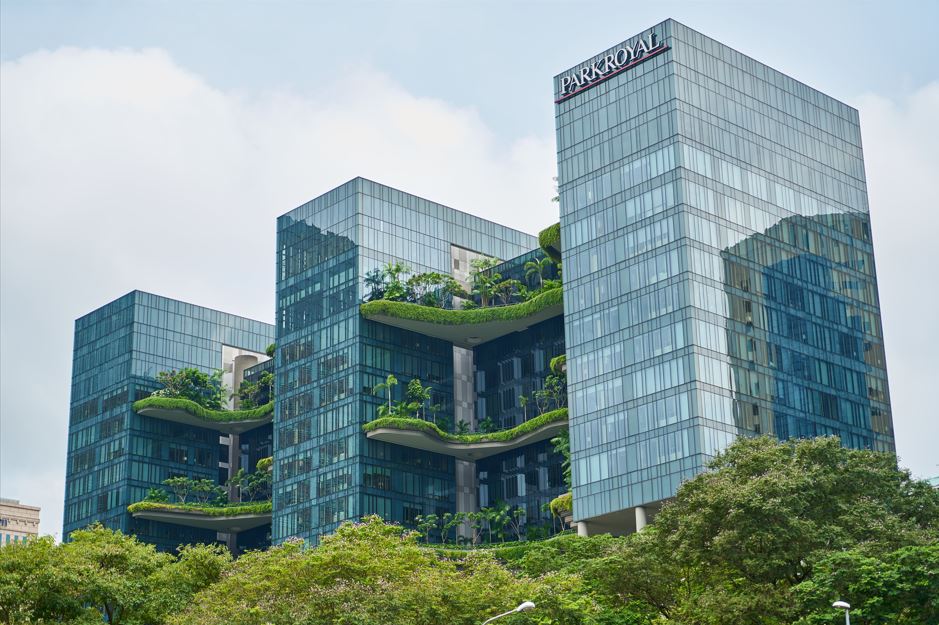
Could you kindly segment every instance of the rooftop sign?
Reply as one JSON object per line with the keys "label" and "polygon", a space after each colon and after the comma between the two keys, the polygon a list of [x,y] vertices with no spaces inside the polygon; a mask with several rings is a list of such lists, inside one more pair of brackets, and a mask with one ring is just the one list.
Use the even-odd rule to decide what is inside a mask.
{"label": "rooftop sign", "polygon": [[559,103],[592,87],[654,56],[663,52],[669,48],[663,41],[657,41],[658,37],[656,33],[652,32],[644,38],[639,37],[630,45],[623,45],[613,52],[582,68],[562,77],[561,82],[560,97],[554,102]]}

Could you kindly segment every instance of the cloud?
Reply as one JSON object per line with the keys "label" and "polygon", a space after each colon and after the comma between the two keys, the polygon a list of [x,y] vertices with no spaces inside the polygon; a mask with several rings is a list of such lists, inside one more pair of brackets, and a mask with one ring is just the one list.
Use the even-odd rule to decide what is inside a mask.
{"label": "cloud", "polygon": [[557,207],[550,202],[556,166],[552,133],[505,141],[496,136],[473,109],[412,95],[388,77],[365,66],[344,67],[316,93],[300,95],[286,91],[247,93],[221,91],[177,64],[162,50],[104,50],[67,48],[30,54],[0,66],[0,208],[0,342],[3,348],[0,363],[0,494],[43,506],[42,532],[61,532],[73,319],[132,289],[138,288],[268,321],[273,320],[275,217],[355,176],[360,175],[533,233],[557,219]]}
{"label": "cloud", "polygon": [[939,291],[935,288],[939,254],[936,237],[939,232],[939,194],[936,190],[936,177],[939,170],[939,82],[932,82],[922,88],[890,98],[872,93],[858,99],[871,206],[872,226],[884,327],[887,362],[898,451],[900,462],[921,477],[939,475],[939,458],[935,450],[935,441],[939,440],[939,420],[936,416],[935,389],[939,374]]}

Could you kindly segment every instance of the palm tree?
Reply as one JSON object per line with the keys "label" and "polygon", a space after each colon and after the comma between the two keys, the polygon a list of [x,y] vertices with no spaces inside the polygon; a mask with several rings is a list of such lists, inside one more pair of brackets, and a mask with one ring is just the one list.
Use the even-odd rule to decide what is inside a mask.
{"label": "palm tree", "polygon": [[382,272],[386,280],[385,298],[391,300],[403,300],[406,294],[406,290],[401,278],[403,274],[410,273],[411,269],[406,265],[398,261],[387,263]]}
{"label": "palm tree", "polygon": [[548,257],[543,257],[538,260],[527,261],[524,266],[526,279],[530,279],[532,275],[537,276],[539,283],[539,288],[544,288],[544,277],[548,269],[554,263]]}
{"label": "palm tree", "polygon": [[379,395],[383,393],[387,393],[388,404],[387,413],[390,415],[392,411],[392,387],[398,385],[398,380],[393,374],[389,374],[385,382],[375,385],[373,389],[374,394]]}

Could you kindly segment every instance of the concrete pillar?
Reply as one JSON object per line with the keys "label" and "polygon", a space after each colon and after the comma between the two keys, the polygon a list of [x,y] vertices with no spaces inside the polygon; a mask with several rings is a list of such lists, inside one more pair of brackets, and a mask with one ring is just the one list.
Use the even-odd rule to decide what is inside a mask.
{"label": "concrete pillar", "polygon": [[577,530],[577,535],[583,537],[589,536],[589,532],[588,530],[587,523],[583,521],[576,522]]}
{"label": "concrete pillar", "polygon": [[645,507],[638,506],[634,509],[635,511],[636,532],[642,531],[646,527],[647,523],[647,519]]}
{"label": "concrete pillar", "polygon": [[[235,394],[237,393],[244,379],[244,370],[258,364],[258,357],[254,355],[239,355],[234,358],[232,370],[232,386],[231,393]],[[240,401],[236,394],[233,399],[233,409],[240,409]]]}
{"label": "concrete pillar", "polygon": [[[240,468],[240,436],[236,434],[229,434],[229,441],[228,476],[229,480],[237,473]],[[229,500],[233,502],[236,500],[240,501],[240,495],[234,486],[229,489]]]}
{"label": "concrete pillar", "polygon": [[[454,427],[462,420],[468,423],[471,429],[475,429],[475,389],[474,354],[472,350],[453,346],[453,363]],[[478,487],[475,462],[455,460],[456,512],[478,512]],[[472,535],[471,524],[467,521],[456,527],[457,535],[469,539]]]}

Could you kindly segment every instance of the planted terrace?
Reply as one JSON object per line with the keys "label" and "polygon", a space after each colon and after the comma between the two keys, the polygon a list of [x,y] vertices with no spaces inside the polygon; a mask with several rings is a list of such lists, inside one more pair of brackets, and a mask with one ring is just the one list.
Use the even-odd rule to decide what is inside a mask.
{"label": "planted terrace", "polygon": [[514,428],[488,433],[458,434],[445,432],[433,423],[418,418],[386,417],[378,418],[362,426],[368,438],[455,457],[463,460],[474,461],[541,441],[552,439],[568,427],[568,409],[564,407],[537,416]]}
{"label": "planted terrace", "polygon": [[217,506],[209,504],[142,501],[129,505],[127,510],[136,518],[229,533],[237,533],[272,523],[272,501],[254,502]]}
{"label": "planted terrace", "polygon": [[523,302],[502,306],[456,310],[437,308],[414,303],[385,300],[377,300],[361,304],[360,311],[364,318],[448,341],[460,347],[470,348],[514,332],[522,331],[535,324],[563,314],[562,289],[558,287],[547,290]]}
{"label": "planted terrace", "polygon": [[154,396],[136,401],[133,405],[134,411],[141,415],[214,430],[228,434],[240,434],[272,422],[273,412],[273,401],[258,407],[246,410],[220,410],[206,408],[190,399]]}

